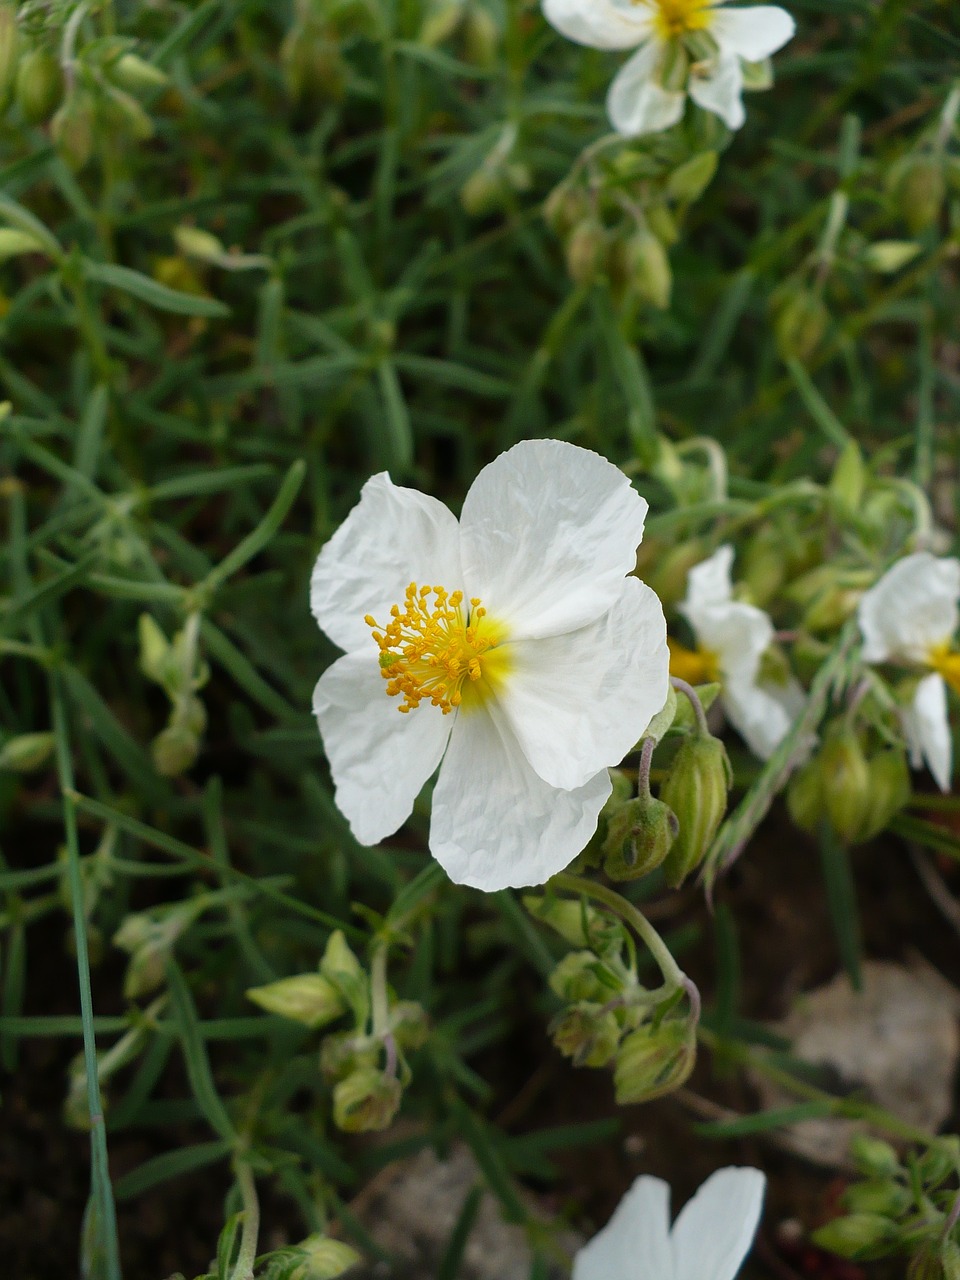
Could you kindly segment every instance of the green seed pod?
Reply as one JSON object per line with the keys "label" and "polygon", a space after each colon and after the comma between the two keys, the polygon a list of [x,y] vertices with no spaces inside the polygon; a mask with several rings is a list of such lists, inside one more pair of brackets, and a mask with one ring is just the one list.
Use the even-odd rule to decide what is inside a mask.
{"label": "green seed pod", "polygon": [[335,1086],[333,1094],[333,1118],[337,1128],[350,1133],[380,1131],[388,1127],[398,1112],[402,1099],[402,1086],[397,1078],[373,1067],[365,1067],[353,1072]]}
{"label": "green seed pod", "polygon": [[63,74],[58,60],[46,48],[38,47],[25,54],[20,61],[16,79],[16,100],[24,119],[31,124],[45,123],[57,108],[62,100],[64,84]]}
{"label": "green seed pod", "polygon": [[640,878],[663,864],[678,834],[679,826],[677,815],[662,801],[649,796],[639,797],[623,805],[609,820],[607,834],[603,844],[605,874],[613,881],[626,881]]}
{"label": "green seed pod", "polygon": [[831,824],[839,839],[846,844],[853,844],[862,840],[871,820],[870,773],[861,743],[856,733],[842,725],[835,726],[825,738],[821,756],[824,804]]}
{"label": "green seed pod", "polygon": [[789,815],[796,826],[811,835],[816,836],[825,813],[825,802],[821,762],[818,754],[793,774],[788,785],[786,798]]}
{"label": "green seed pod", "polygon": [[811,1238],[817,1246],[844,1258],[854,1260],[866,1260],[872,1257],[881,1256],[886,1246],[896,1239],[898,1232],[896,1224],[880,1214],[859,1213],[835,1219],[814,1232]]}
{"label": "green seed pod", "polygon": [[620,1027],[614,1012],[605,1009],[603,1005],[587,1002],[580,1002],[560,1012],[550,1025],[550,1033],[554,1043],[563,1055],[570,1058],[574,1065],[598,1068],[608,1065],[616,1053],[620,1037]]}
{"label": "green seed pod", "polygon": [[644,1026],[629,1034],[624,1040],[617,1055],[614,1073],[615,1097],[619,1105],[649,1101],[679,1088],[689,1077],[695,1064],[696,1052],[696,1032],[686,1020],[672,1019],[662,1022],[659,1028]]}
{"label": "green seed pod", "polygon": [[676,889],[701,864],[726,812],[728,792],[732,783],[732,771],[724,744],[712,735],[694,733],[682,742],[668,774],[660,789],[660,799],[673,810],[679,822],[679,832],[663,864],[666,882]]}
{"label": "green seed pod", "polygon": [[300,1023],[312,1029],[320,1028],[345,1013],[347,1007],[338,990],[320,974],[304,973],[258,987],[248,989],[245,994],[248,998],[266,1011]]}
{"label": "green seed pod", "polygon": [[796,288],[776,315],[774,330],[778,350],[784,359],[794,358],[803,363],[807,363],[820,344],[828,328],[830,317],[826,307],[819,295],[806,288]]}
{"label": "green seed pod", "polygon": [[324,1036],[320,1051],[319,1064],[321,1074],[327,1083],[335,1084],[362,1068],[375,1068],[382,1051],[380,1044],[371,1038],[348,1031],[330,1033]]}

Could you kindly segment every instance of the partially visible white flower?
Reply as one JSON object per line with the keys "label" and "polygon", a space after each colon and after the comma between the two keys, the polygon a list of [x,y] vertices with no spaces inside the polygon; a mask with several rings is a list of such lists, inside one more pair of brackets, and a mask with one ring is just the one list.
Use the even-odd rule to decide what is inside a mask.
{"label": "partially visible white flower", "polygon": [[765,1188],[765,1176],[757,1169],[729,1167],[717,1171],[706,1180],[670,1228],[670,1188],[663,1180],[641,1175],[622,1200],[606,1227],[576,1255],[571,1280],[733,1280],[749,1250],[759,1224]]}
{"label": "partially visible white flower", "polygon": [[623,65],[611,84],[607,101],[608,113],[615,130],[630,137],[666,129],[681,120],[687,93],[699,106],[719,116],[732,129],[740,128],[745,118],[741,95],[744,85],[744,64],[761,63],[790,40],[796,28],[791,16],[775,4],[737,8],[712,0],[542,0],[545,18],[566,37],[585,46],[607,50],[637,48],[637,52]]}
{"label": "partially visible white flower", "polygon": [[960,694],[960,654],[951,647],[960,621],[960,559],[936,557],[925,551],[898,560],[861,599],[857,615],[864,642],[862,655],[865,662],[894,662],[931,672],[918,682],[912,701],[901,714],[914,768],[925,762],[942,791],[950,790],[952,771],[952,748],[946,696],[947,683]]}
{"label": "partially visible white flower", "polygon": [[671,673],[692,682],[717,681],[721,684],[721,701],[728,718],[758,758],[768,760],[802,711],[805,699],[802,687],[788,672],[776,673],[764,667],[761,660],[775,638],[771,618],[761,608],[733,599],[731,573],[734,551],[730,545],[722,545],[711,557],[689,570],[686,599],[678,608],[688,620],[697,639],[697,651],[691,652],[671,640]]}
{"label": "partially visible white flower", "polygon": [[336,788],[336,801],[362,844],[375,844],[403,825],[423,784],[440,765],[433,801],[429,848],[453,880],[488,890],[545,883],[587,845],[612,786],[607,768],[623,759],[665,702],[668,690],[668,655],[662,606],[653,591],[632,576],[647,506],[620,470],[595,453],[564,442],[540,440],[520,443],[481,471],[466,497],[459,522],[439,500],[393,484],[384,472],[366,482],[359,503],[320,553],[311,582],[311,606],[320,625],[346,653],[322,675],[313,704]]}

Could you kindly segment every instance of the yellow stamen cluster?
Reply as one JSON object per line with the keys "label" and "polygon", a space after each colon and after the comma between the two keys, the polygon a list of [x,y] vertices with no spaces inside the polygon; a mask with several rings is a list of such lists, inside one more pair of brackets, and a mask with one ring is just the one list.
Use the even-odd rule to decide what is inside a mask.
{"label": "yellow stamen cluster", "polygon": [[931,648],[928,660],[932,669],[940,674],[947,683],[960,695],[960,652],[952,651],[948,642]]}
{"label": "yellow stamen cluster", "polygon": [[388,695],[404,698],[397,710],[406,714],[426,698],[446,715],[460,705],[467,685],[480,681],[483,675],[482,660],[484,654],[497,643],[498,634],[483,625],[486,612],[477,597],[470,600],[470,609],[464,612],[462,591],[447,592],[442,586],[422,586],[412,583],[407,588],[403,605],[393,604],[389,622],[383,627],[370,615],[364,617],[380,650],[380,665]]}
{"label": "yellow stamen cluster", "polygon": [[692,685],[717,682],[721,678],[717,656],[712,652],[704,649],[690,650],[669,636],[667,644],[670,652],[669,669],[671,675]]}
{"label": "yellow stamen cluster", "polygon": [[665,40],[679,38],[691,32],[706,29],[710,24],[712,16],[711,10],[716,0],[648,0],[656,11],[654,22],[658,35]]}

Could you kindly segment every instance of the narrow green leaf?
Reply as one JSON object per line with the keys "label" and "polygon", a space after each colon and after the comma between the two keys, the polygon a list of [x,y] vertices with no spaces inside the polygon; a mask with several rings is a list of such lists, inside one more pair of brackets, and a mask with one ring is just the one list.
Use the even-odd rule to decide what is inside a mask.
{"label": "narrow green leaf", "polygon": [[230,314],[230,309],[222,302],[172,289],[135,270],[114,264],[102,263],[84,258],[82,262],[82,272],[85,280],[106,287],[116,289],[162,311],[175,314],[213,318],[221,318]]}
{"label": "narrow green leaf", "polygon": [[170,960],[166,966],[172,1013],[176,1022],[188,1076],[195,1099],[213,1129],[229,1144],[236,1143],[236,1133],[216,1088],[201,1034],[194,1005],[182,973],[174,961]]}
{"label": "narrow green leaf", "polygon": [[196,1144],[161,1154],[148,1160],[116,1181],[115,1192],[118,1201],[129,1200],[158,1185],[189,1172],[217,1162],[229,1155],[232,1149],[231,1142],[220,1140]]}
{"label": "narrow green leaf", "polygon": [[842,962],[855,991],[862,991],[863,987],[861,958],[862,946],[858,906],[848,851],[840,842],[827,820],[820,825],[819,842],[821,865],[824,877],[828,907]]}

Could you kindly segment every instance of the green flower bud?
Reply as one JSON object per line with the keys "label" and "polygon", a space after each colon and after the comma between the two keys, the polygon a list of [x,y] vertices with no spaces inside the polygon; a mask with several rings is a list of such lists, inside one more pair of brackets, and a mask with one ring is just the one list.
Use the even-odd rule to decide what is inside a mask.
{"label": "green flower bud", "polygon": [[382,1051],[379,1043],[372,1038],[347,1031],[326,1034],[321,1045],[319,1065],[322,1076],[329,1084],[334,1084],[361,1069],[375,1068]]}
{"label": "green flower bud", "polygon": [[913,235],[919,235],[935,225],[939,220],[946,195],[946,175],[942,158],[928,154],[906,156],[890,172],[889,185],[900,212]]}
{"label": "green flower bud", "polygon": [[900,1163],[896,1151],[892,1145],[885,1141],[859,1132],[852,1137],[850,1145],[850,1155],[859,1174],[869,1178],[892,1178],[900,1171]]}
{"label": "green flower bud", "polygon": [[900,748],[883,749],[868,760],[870,811],[861,839],[867,840],[883,831],[893,819],[909,802],[912,792],[910,773],[906,753]]}
{"label": "green flower bud", "polygon": [[626,257],[627,283],[639,297],[659,309],[665,309],[669,306],[672,287],[672,274],[667,251],[659,238],[648,230],[644,229],[632,236],[626,246]]}
{"label": "green flower bud", "polygon": [[547,223],[555,234],[561,237],[566,237],[577,223],[583,219],[589,211],[588,201],[583,191],[566,183],[561,183],[551,191],[543,205],[543,214]]}
{"label": "green flower bud", "polygon": [[137,142],[147,141],[153,136],[154,126],[151,118],[137,99],[126,91],[110,85],[103,101],[104,122],[108,129],[114,129],[121,138]]}
{"label": "green flower bud", "polygon": [[155,768],[160,775],[167,777],[180,776],[191,768],[198,757],[201,743],[199,735],[186,725],[172,723],[155,737],[151,746],[151,752]]}
{"label": "green flower bud", "polygon": [[533,916],[553,929],[571,945],[577,947],[590,947],[594,953],[602,954],[612,947],[619,947],[623,937],[623,928],[617,920],[580,900],[550,896],[525,895],[522,900],[525,908]]}
{"label": "green flower bud", "polygon": [[864,252],[864,259],[868,267],[880,273],[889,274],[897,272],[917,257],[922,251],[921,246],[913,241],[884,240],[875,242],[867,246]]}
{"label": "green flower bud", "polygon": [[695,1030],[687,1020],[667,1019],[657,1028],[646,1024],[625,1037],[617,1055],[614,1076],[616,1102],[621,1105],[652,1100],[678,1088],[689,1078],[695,1062],[696,1052]]}
{"label": "green flower bud", "polygon": [[135,94],[146,93],[163,88],[169,83],[169,78],[163,70],[133,53],[124,53],[113,65],[111,71],[113,80],[123,89]]}
{"label": "green flower bud", "polygon": [[660,789],[660,799],[675,813],[679,823],[679,832],[663,864],[666,881],[672,887],[677,888],[702,862],[726,812],[728,792],[732,783],[732,771],[724,744],[713,736],[693,733],[682,742],[668,774]]}
{"label": "green flower bud", "polygon": [[802,363],[808,362],[824,337],[830,320],[829,313],[819,294],[805,288],[795,288],[776,316],[774,330],[778,350],[784,359],[796,358]]}
{"label": "green flower bud", "polygon": [[676,814],[662,801],[647,795],[638,797],[622,806],[609,820],[607,834],[603,844],[605,874],[614,881],[624,881],[640,878],[663,864],[678,834],[679,826]]}
{"label": "green flower bud", "polygon": [[291,1272],[287,1273],[289,1280],[334,1280],[361,1261],[361,1257],[356,1250],[343,1242],[319,1234],[310,1237],[297,1246],[297,1252],[303,1257],[303,1261]]}
{"label": "green flower bud", "polygon": [[508,186],[505,173],[498,167],[483,164],[469,177],[460,189],[460,202],[465,212],[472,216],[482,216],[492,212],[502,206],[508,193]]}
{"label": "green flower bud", "polygon": [[172,678],[176,674],[176,664],[170,643],[153,617],[147,613],[142,613],[138,619],[139,665],[142,672],[148,679],[167,688]]}
{"label": "green flower bud", "polygon": [[430,1032],[430,1019],[425,1009],[416,1001],[396,1001],[390,1008],[390,1026],[398,1046],[404,1051],[413,1052],[421,1047],[427,1042]]}
{"label": "green flower bud", "polygon": [[177,941],[187,929],[194,917],[193,911],[185,907],[168,912],[160,919],[146,913],[137,913],[126,916],[113,938],[114,945],[128,952],[130,956],[124,983],[124,996],[130,1000],[137,999],[161,987],[165,983],[167,961]]}
{"label": "green flower bud", "polygon": [[63,95],[64,80],[59,61],[45,48],[37,47],[26,54],[19,63],[16,81],[16,99],[21,112],[28,123],[39,124],[48,120],[60,103]]}
{"label": "green flower bud", "polygon": [[315,22],[294,24],[281,45],[280,58],[288,93],[293,102],[302,105],[338,102],[344,98],[347,85],[347,68],[342,56],[338,40],[331,36],[324,24]]}
{"label": "green flower bud", "polygon": [[17,21],[17,6],[9,0],[0,0],[0,112],[5,111],[11,99],[16,81],[20,49],[20,39]]}
{"label": "green flower bud", "polygon": [[680,234],[676,219],[665,203],[657,202],[649,205],[645,208],[645,216],[648,229],[656,236],[665,247],[670,247],[678,242]]}
{"label": "green flower bud", "polygon": [[940,1138],[924,1152],[917,1162],[918,1173],[924,1185],[928,1188],[936,1187],[954,1174],[960,1161],[960,1138],[955,1135],[946,1135]]}
{"label": "green flower bud", "polygon": [[563,1055],[570,1058],[574,1065],[598,1068],[607,1065],[615,1055],[620,1038],[620,1025],[613,1010],[606,1010],[603,1005],[590,1002],[580,1002],[560,1012],[550,1025],[550,1033],[554,1043]]}
{"label": "green flower bud", "polygon": [[550,988],[564,1001],[569,1003],[587,1001],[603,1004],[623,992],[624,984],[592,951],[579,951],[570,953],[561,960],[552,971],[548,980]]}
{"label": "green flower bud", "polygon": [[748,589],[751,600],[759,607],[764,608],[774,599],[785,581],[787,570],[785,562],[782,532],[778,529],[768,526],[760,531],[747,546],[743,560],[742,579]]}
{"label": "green flower bud", "polygon": [[464,17],[461,32],[464,59],[467,63],[482,68],[492,67],[496,60],[500,37],[499,29],[489,10],[474,2],[468,8]]}
{"label": "green flower bud", "polygon": [[395,1117],[402,1101],[402,1086],[397,1078],[372,1067],[356,1070],[336,1085],[333,1094],[333,1116],[336,1127],[350,1133],[380,1131],[388,1127]]}
{"label": "green flower bud", "polygon": [[841,452],[830,480],[828,491],[831,500],[838,511],[847,518],[856,516],[860,511],[865,491],[866,473],[863,456],[859,446],[855,440],[851,439]]}
{"label": "green flower bud", "polygon": [[220,239],[208,231],[191,225],[181,224],[174,229],[173,237],[179,252],[185,256],[208,262],[218,262],[226,256],[226,251]]}
{"label": "green flower bud", "polygon": [[347,943],[342,930],[336,930],[330,936],[319,966],[320,972],[339,992],[350,1008],[358,1026],[365,1025],[369,1011],[369,985],[367,976],[360,962]]}
{"label": "green flower bud", "polygon": [[76,90],[68,95],[53,117],[50,124],[51,136],[61,156],[72,170],[81,171],[92,157],[94,144],[96,111],[94,101],[90,94],[82,90]]}
{"label": "green flower bud", "polygon": [[47,732],[34,732],[10,737],[0,749],[0,772],[5,771],[20,773],[26,773],[41,768],[49,759],[53,752],[55,744],[54,734]]}
{"label": "green flower bud", "polygon": [[891,1218],[897,1218],[908,1210],[912,1202],[911,1194],[907,1188],[891,1180],[870,1180],[856,1183],[847,1188],[843,1196],[844,1207],[852,1213],[862,1213],[877,1214]]}
{"label": "green flower bud", "polygon": [[598,276],[607,251],[608,237],[600,224],[591,217],[587,217],[576,226],[568,238],[566,246],[566,264],[569,275],[575,283],[583,285],[592,283]]}
{"label": "green flower bud", "polygon": [[710,150],[695,155],[674,169],[667,180],[667,194],[674,198],[689,202],[695,201],[700,197],[715,175],[718,164],[718,152]]}
{"label": "green flower bud", "polygon": [[846,844],[853,844],[863,839],[871,819],[870,775],[866,759],[857,733],[841,724],[833,728],[826,737],[821,754],[823,796],[827,815],[839,839]]}
{"label": "green flower bud", "polygon": [[346,1011],[347,1005],[334,985],[320,974],[304,973],[258,987],[248,989],[245,994],[248,998],[266,1011],[300,1023],[312,1029],[319,1028],[334,1020]]}
{"label": "green flower bud", "polygon": [[817,1246],[844,1258],[854,1260],[864,1260],[882,1255],[886,1247],[897,1238],[897,1225],[885,1216],[869,1213],[858,1213],[835,1219],[813,1232],[812,1239]]}

